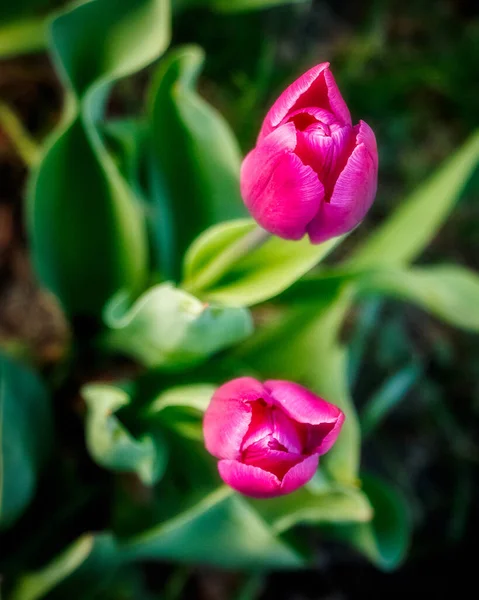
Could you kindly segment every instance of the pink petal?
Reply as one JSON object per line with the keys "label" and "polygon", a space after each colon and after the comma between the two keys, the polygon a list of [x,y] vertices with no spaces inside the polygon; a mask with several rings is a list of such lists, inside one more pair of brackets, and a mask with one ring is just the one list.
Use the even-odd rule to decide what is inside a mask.
{"label": "pink petal", "polygon": [[301,454],[288,452],[278,449],[269,447],[268,443],[261,441],[249,447],[247,451],[243,453],[242,460],[243,463],[258,467],[273,474],[281,480],[289,470],[303,460],[305,456]]}
{"label": "pink petal", "polygon": [[344,168],[349,158],[355,147],[355,133],[352,127],[346,126],[333,128],[330,135],[324,135],[317,129],[313,127],[309,127],[304,131],[298,133],[298,143],[295,152],[301,159],[303,163],[311,166],[318,175],[325,188],[326,201],[328,198],[328,189],[332,189],[339,175]]}
{"label": "pink petal", "polygon": [[326,423],[335,424],[342,413],[340,409],[334,405],[327,402],[304,387],[296,383],[279,380],[269,380],[264,383],[264,386],[273,399],[274,403],[282,409],[289,417],[297,422],[312,425],[320,425]]}
{"label": "pink petal", "polygon": [[282,409],[276,408],[272,410],[273,424],[273,437],[290,452],[295,453],[301,453],[303,449],[303,442],[297,427],[295,423],[286,415]]}
{"label": "pink petal", "polygon": [[330,450],[336,441],[338,437],[345,419],[344,413],[340,411],[340,413],[332,428],[328,431],[323,425],[315,426],[309,426],[306,444],[305,453],[316,453],[320,455],[324,454]]}
{"label": "pink petal", "polygon": [[247,465],[235,460],[221,460],[218,464],[219,473],[224,482],[237,491],[246,495],[257,498],[267,498],[277,496],[282,494],[281,483],[279,479],[271,473],[251,465]]}
{"label": "pink petal", "polygon": [[376,138],[374,133],[370,126],[366,123],[360,119],[358,126],[353,127],[357,134],[357,139],[356,143],[359,144],[363,143],[366,147],[370,154],[376,169],[378,168],[378,154]]}
{"label": "pink petal", "polygon": [[349,231],[356,227],[364,217],[369,209],[375,197],[377,188],[377,152],[373,143],[374,135],[370,129],[365,123],[361,122],[357,139],[358,144],[354,150],[337,180],[329,202],[322,202],[317,214],[308,227],[308,233],[312,243],[316,244]]}
{"label": "pink petal", "polygon": [[260,382],[250,377],[243,377],[229,382],[217,389],[205,413],[203,424],[203,429],[206,448],[212,454],[218,458],[227,458],[234,459],[240,456],[243,439],[249,427],[252,416],[251,402],[255,401],[259,398],[268,397],[268,393]]}
{"label": "pink petal", "polygon": [[303,108],[310,107],[323,108],[334,114],[344,124],[351,124],[351,117],[346,104],[343,99],[332,74],[329,69],[329,63],[322,63],[309,70],[294,82],[280,95],[267,114],[264,121],[258,139],[258,143],[262,140],[287,117],[290,112]]}
{"label": "pink petal", "polygon": [[241,191],[245,204],[256,221],[266,230],[285,239],[297,240],[303,237],[310,222],[317,213],[324,194],[324,188],[312,168],[304,165],[292,151],[296,145],[296,135],[294,125],[290,122],[277,129],[252,151],[248,154],[243,162],[241,172]]}
{"label": "pink petal", "polygon": [[272,407],[260,400],[251,403],[252,413],[252,418],[248,430],[243,439],[242,447],[242,451],[244,451],[251,445],[272,434],[274,426],[272,412]]}
{"label": "pink petal", "polygon": [[314,454],[292,468],[287,472],[283,479],[281,486],[281,492],[284,494],[291,493],[311,480],[317,469],[319,461],[318,455]]}

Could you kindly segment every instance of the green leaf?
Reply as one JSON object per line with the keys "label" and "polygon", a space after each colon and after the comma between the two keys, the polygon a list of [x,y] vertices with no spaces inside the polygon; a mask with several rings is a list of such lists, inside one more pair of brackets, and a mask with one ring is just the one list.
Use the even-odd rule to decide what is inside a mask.
{"label": "green leaf", "polygon": [[164,283],[153,287],[143,295],[130,307],[126,295],[120,294],[110,302],[105,313],[105,321],[111,329],[106,338],[109,347],[133,357],[149,367],[181,368],[200,362],[216,352],[241,341],[252,333],[253,327],[251,315],[246,309],[225,307],[205,304],[194,297],[168,283]]}
{"label": "green leaf", "polygon": [[318,491],[312,490],[310,486],[306,486],[291,494],[274,499],[262,500],[251,500],[250,502],[275,533],[283,533],[295,525],[307,523],[313,524],[366,522],[372,519],[372,508],[365,494],[357,488],[337,485],[327,485]]}
{"label": "green leaf", "polygon": [[413,193],[376,231],[369,235],[366,241],[353,255],[347,264],[357,269],[385,265],[399,265],[409,263],[419,255],[431,240],[456,203],[466,183],[476,168],[479,160],[479,132],[475,132],[468,140],[436,173]]}
{"label": "green leaf", "polygon": [[333,480],[346,485],[357,485],[360,453],[360,434],[357,414],[349,393],[347,377],[347,357],[346,350],[339,342],[339,331],[351,302],[351,290],[347,287],[338,294],[334,287],[328,292],[332,295],[318,296],[314,302],[295,304],[281,319],[277,319],[269,328],[265,327],[239,350],[238,356],[247,365],[261,374],[264,379],[275,378],[291,380],[306,386],[326,400],[339,406],[347,416],[336,444],[328,454],[322,458],[321,463]]}
{"label": "green leaf", "polygon": [[194,507],[136,538],[123,547],[127,555],[136,559],[151,560],[165,559],[184,562],[206,563],[228,568],[288,568],[301,566],[303,561],[300,556],[274,535],[267,525],[245,500],[228,488],[222,487],[206,497]]}
{"label": "green leaf", "polygon": [[109,90],[115,81],[144,67],[158,57],[167,46],[169,35],[169,6],[167,0],[97,0],[76,6],[53,19],[50,28],[51,49],[59,73],[68,91],[62,122],[48,143],[43,157],[30,182],[28,225],[34,265],[43,283],[57,295],[68,313],[99,315],[106,300],[120,289],[136,289],[144,283],[147,266],[147,241],[144,220],[133,192],[120,173],[115,163],[106,150],[96,125],[102,118]]}
{"label": "green leaf", "polygon": [[467,269],[457,266],[431,266],[412,268],[407,270],[393,269],[361,274],[357,281],[357,287],[361,293],[378,293],[394,297],[417,304],[425,310],[455,326],[474,331],[479,331],[479,275]]}
{"label": "green leaf", "polygon": [[408,366],[392,376],[378,389],[368,401],[361,412],[361,429],[364,437],[370,435],[386,417],[388,413],[398,405],[406,396],[409,391],[417,382],[422,372],[418,365],[413,364]]}
{"label": "green leaf", "polygon": [[202,49],[189,45],[172,53],[162,62],[154,79],[150,93],[150,120],[153,154],[152,166],[163,190],[155,193],[156,202],[160,203],[158,211],[160,219],[168,219],[174,232],[173,241],[175,254],[180,257],[194,238],[207,227],[213,224],[245,214],[239,187],[239,174],[241,159],[239,148],[231,130],[219,113],[199,96],[194,88],[204,59]]}
{"label": "green leaf", "polygon": [[90,384],[83,387],[81,392],[87,403],[86,434],[87,447],[93,459],[100,465],[111,470],[121,472],[135,472],[145,485],[151,485],[157,482],[163,474],[166,467],[166,448],[158,432],[146,432],[136,440],[116,416],[117,411],[131,403],[131,399],[126,392],[118,388],[104,384]]}
{"label": "green leaf", "polygon": [[130,118],[108,120],[103,126],[101,130],[109,150],[115,159],[117,166],[121,173],[133,188],[137,197],[145,201],[144,194],[140,184],[140,179],[141,163],[144,157],[147,134],[147,124],[144,119]]}
{"label": "green leaf", "polygon": [[24,510],[32,498],[35,488],[39,472],[49,454],[53,433],[50,399],[42,383],[34,372],[0,354],[0,530],[12,525]]}
{"label": "green leaf", "polygon": [[[338,238],[319,245],[312,245],[308,239],[297,241],[288,241],[275,237],[270,237],[262,244],[258,245],[256,236],[263,233],[251,219],[244,219],[218,225],[211,228],[202,234],[192,245],[186,254],[184,268],[184,284],[186,288],[202,294],[209,299],[229,305],[254,305],[274,297],[286,289],[323,259],[343,238]],[[238,260],[232,263],[228,271],[211,285],[211,267],[215,268],[216,261],[235,253],[239,256]]]}
{"label": "green leaf", "polygon": [[202,424],[203,415],[214,393],[216,386],[209,384],[192,384],[168,389],[155,398],[148,408],[145,415],[149,419],[155,419],[164,426],[173,430],[183,437],[199,441],[203,441]]}
{"label": "green leaf", "polygon": [[405,498],[396,490],[378,478],[369,475],[363,477],[364,490],[368,497],[374,509],[374,517],[370,523],[334,526],[331,531],[334,537],[349,543],[366,556],[377,566],[386,571],[395,570],[403,561],[410,543],[411,533],[411,523],[407,504]]}

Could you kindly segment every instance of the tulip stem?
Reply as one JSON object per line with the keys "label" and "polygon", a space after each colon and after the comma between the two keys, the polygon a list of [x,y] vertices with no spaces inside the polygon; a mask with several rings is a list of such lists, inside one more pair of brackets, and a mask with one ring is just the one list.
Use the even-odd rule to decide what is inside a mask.
{"label": "tulip stem", "polygon": [[29,167],[35,166],[39,156],[39,148],[28,132],[26,131],[16,113],[4,102],[0,100],[0,126],[11,142],[17,153],[26,165]]}
{"label": "tulip stem", "polygon": [[253,251],[259,248],[270,238],[271,234],[258,226],[221,252],[189,283],[187,281],[182,288],[194,295],[211,287],[215,284],[224,276],[242,259]]}

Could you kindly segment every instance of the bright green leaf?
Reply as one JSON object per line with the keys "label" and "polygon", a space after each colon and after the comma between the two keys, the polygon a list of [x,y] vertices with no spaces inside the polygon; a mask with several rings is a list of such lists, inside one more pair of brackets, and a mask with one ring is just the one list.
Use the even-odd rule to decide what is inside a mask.
{"label": "bright green leaf", "polygon": [[353,255],[348,264],[355,268],[365,268],[383,265],[405,264],[411,261],[419,255],[431,240],[452,209],[459,197],[466,183],[476,168],[479,160],[479,132],[475,132],[460,149],[405,201],[400,204],[398,208],[376,231],[369,235],[366,241]]}
{"label": "bright green leaf", "polygon": [[[274,297],[286,289],[323,259],[343,238],[337,238],[319,245],[312,245],[307,238],[300,241],[288,241],[272,236],[265,240],[260,237],[263,233],[252,220],[246,219],[217,225],[204,232],[190,247],[185,258],[184,271],[184,286],[210,299],[229,305],[254,305]],[[216,269],[217,261],[234,258],[236,252],[239,257],[221,278],[210,285],[211,269]],[[258,239],[265,242],[258,244]]]}
{"label": "bright green leaf", "polygon": [[107,335],[107,343],[110,347],[133,357],[145,365],[153,367],[178,368],[197,363],[218,351],[241,341],[252,333],[253,327],[251,315],[247,309],[226,307],[206,304],[169,283],[156,285],[145,293],[130,307],[126,297],[121,294],[110,302],[105,313],[105,321],[111,330]]}
{"label": "bright green leaf", "polygon": [[135,72],[157,58],[167,46],[169,35],[169,6],[167,0],[95,0],[74,7],[53,19],[50,29],[51,48],[57,68],[68,90],[64,118],[47,145],[44,155],[30,182],[28,222],[34,264],[43,283],[57,295],[68,312],[98,314],[108,298],[120,289],[133,289],[144,284],[147,264],[147,243],[145,226],[138,202],[105,147],[96,125],[102,117],[109,89],[115,80]]}
{"label": "bright green leaf", "polygon": [[407,504],[405,498],[396,490],[378,478],[370,476],[363,476],[363,482],[364,490],[373,506],[374,514],[373,520],[369,523],[335,526],[332,530],[334,537],[345,541],[355,547],[381,569],[389,571],[398,567],[404,560],[411,536],[411,523]]}
{"label": "bright green leaf", "polygon": [[0,354],[0,530],[11,525],[21,514],[32,498],[35,488],[38,474],[50,450],[53,432],[50,400],[44,386],[34,372]]}
{"label": "bright green leaf", "polygon": [[158,433],[147,432],[137,439],[132,436],[115,414],[120,408],[130,405],[131,399],[127,393],[120,389],[106,384],[90,384],[82,388],[82,395],[86,401],[88,409],[86,421],[86,437],[87,447],[94,460],[100,465],[108,469],[120,472],[135,472],[146,485],[152,485],[160,479],[164,472],[166,465],[166,448]]}
{"label": "bright green leaf", "polygon": [[358,277],[357,286],[361,293],[377,293],[396,297],[406,301],[415,303],[425,310],[455,326],[479,332],[479,275],[465,268],[457,266],[432,266],[412,268],[407,270],[391,269],[362,274]]}
{"label": "bright green leaf", "polygon": [[331,485],[318,492],[314,492],[306,486],[291,494],[274,499],[249,501],[271,527],[274,532],[281,533],[298,524],[348,523],[369,521],[372,517],[372,511],[369,501],[362,491],[353,487]]}
{"label": "bright green leaf", "polygon": [[199,441],[203,441],[202,424],[203,415],[214,393],[216,386],[209,384],[192,384],[168,389],[155,398],[148,408],[145,416],[150,419],[158,420],[162,425],[175,431],[183,437]]}
{"label": "bright green leaf", "polygon": [[165,559],[186,562],[195,562],[206,563],[228,568],[281,568],[302,566],[302,559],[282,541],[274,535],[267,525],[244,499],[225,487],[221,487],[206,497],[194,507],[136,538],[125,546],[125,552],[136,559]]}
{"label": "bright green leaf", "polygon": [[202,49],[190,45],[172,53],[161,64],[150,90],[150,104],[151,134],[154,160],[151,165],[160,189],[155,191],[155,202],[159,203],[158,218],[169,220],[174,233],[171,243],[177,256],[181,256],[194,238],[207,227],[213,224],[246,214],[240,194],[239,177],[241,157],[237,143],[229,127],[219,113],[199,96],[194,88],[204,59]]}

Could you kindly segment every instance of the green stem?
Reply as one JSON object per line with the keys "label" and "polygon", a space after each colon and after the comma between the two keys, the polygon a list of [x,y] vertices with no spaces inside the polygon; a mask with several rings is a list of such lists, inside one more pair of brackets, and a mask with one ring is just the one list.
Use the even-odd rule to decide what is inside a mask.
{"label": "green stem", "polygon": [[5,103],[0,100],[0,126],[9,138],[18,154],[29,168],[34,166],[37,162],[40,152],[38,146],[25,129],[19,118],[11,108]]}
{"label": "green stem", "polygon": [[257,227],[215,257],[215,258],[190,284],[186,283],[183,288],[190,293],[195,294],[210,288],[215,284],[225,275],[243,258],[253,251],[260,247],[270,238],[271,234],[262,229]]}
{"label": "green stem", "polygon": [[259,597],[262,592],[264,588],[265,582],[265,578],[264,574],[260,573],[253,573],[246,576],[245,580],[237,591],[235,596],[235,600],[254,600]]}
{"label": "green stem", "polygon": [[191,569],[187,567],[177,567],[173,572],[166,582],[164,593],[164,600],[179,600],[182,596],[185,587],[191,575]]}
{"label": "green stem", "polygon": [[39,17],[28,18],[17,21],[4,23],[0,23],[0,55],[1,59],[19,56],[29,53],[43,51],[47,45],[47,28],[48,18],[43,16]]}

